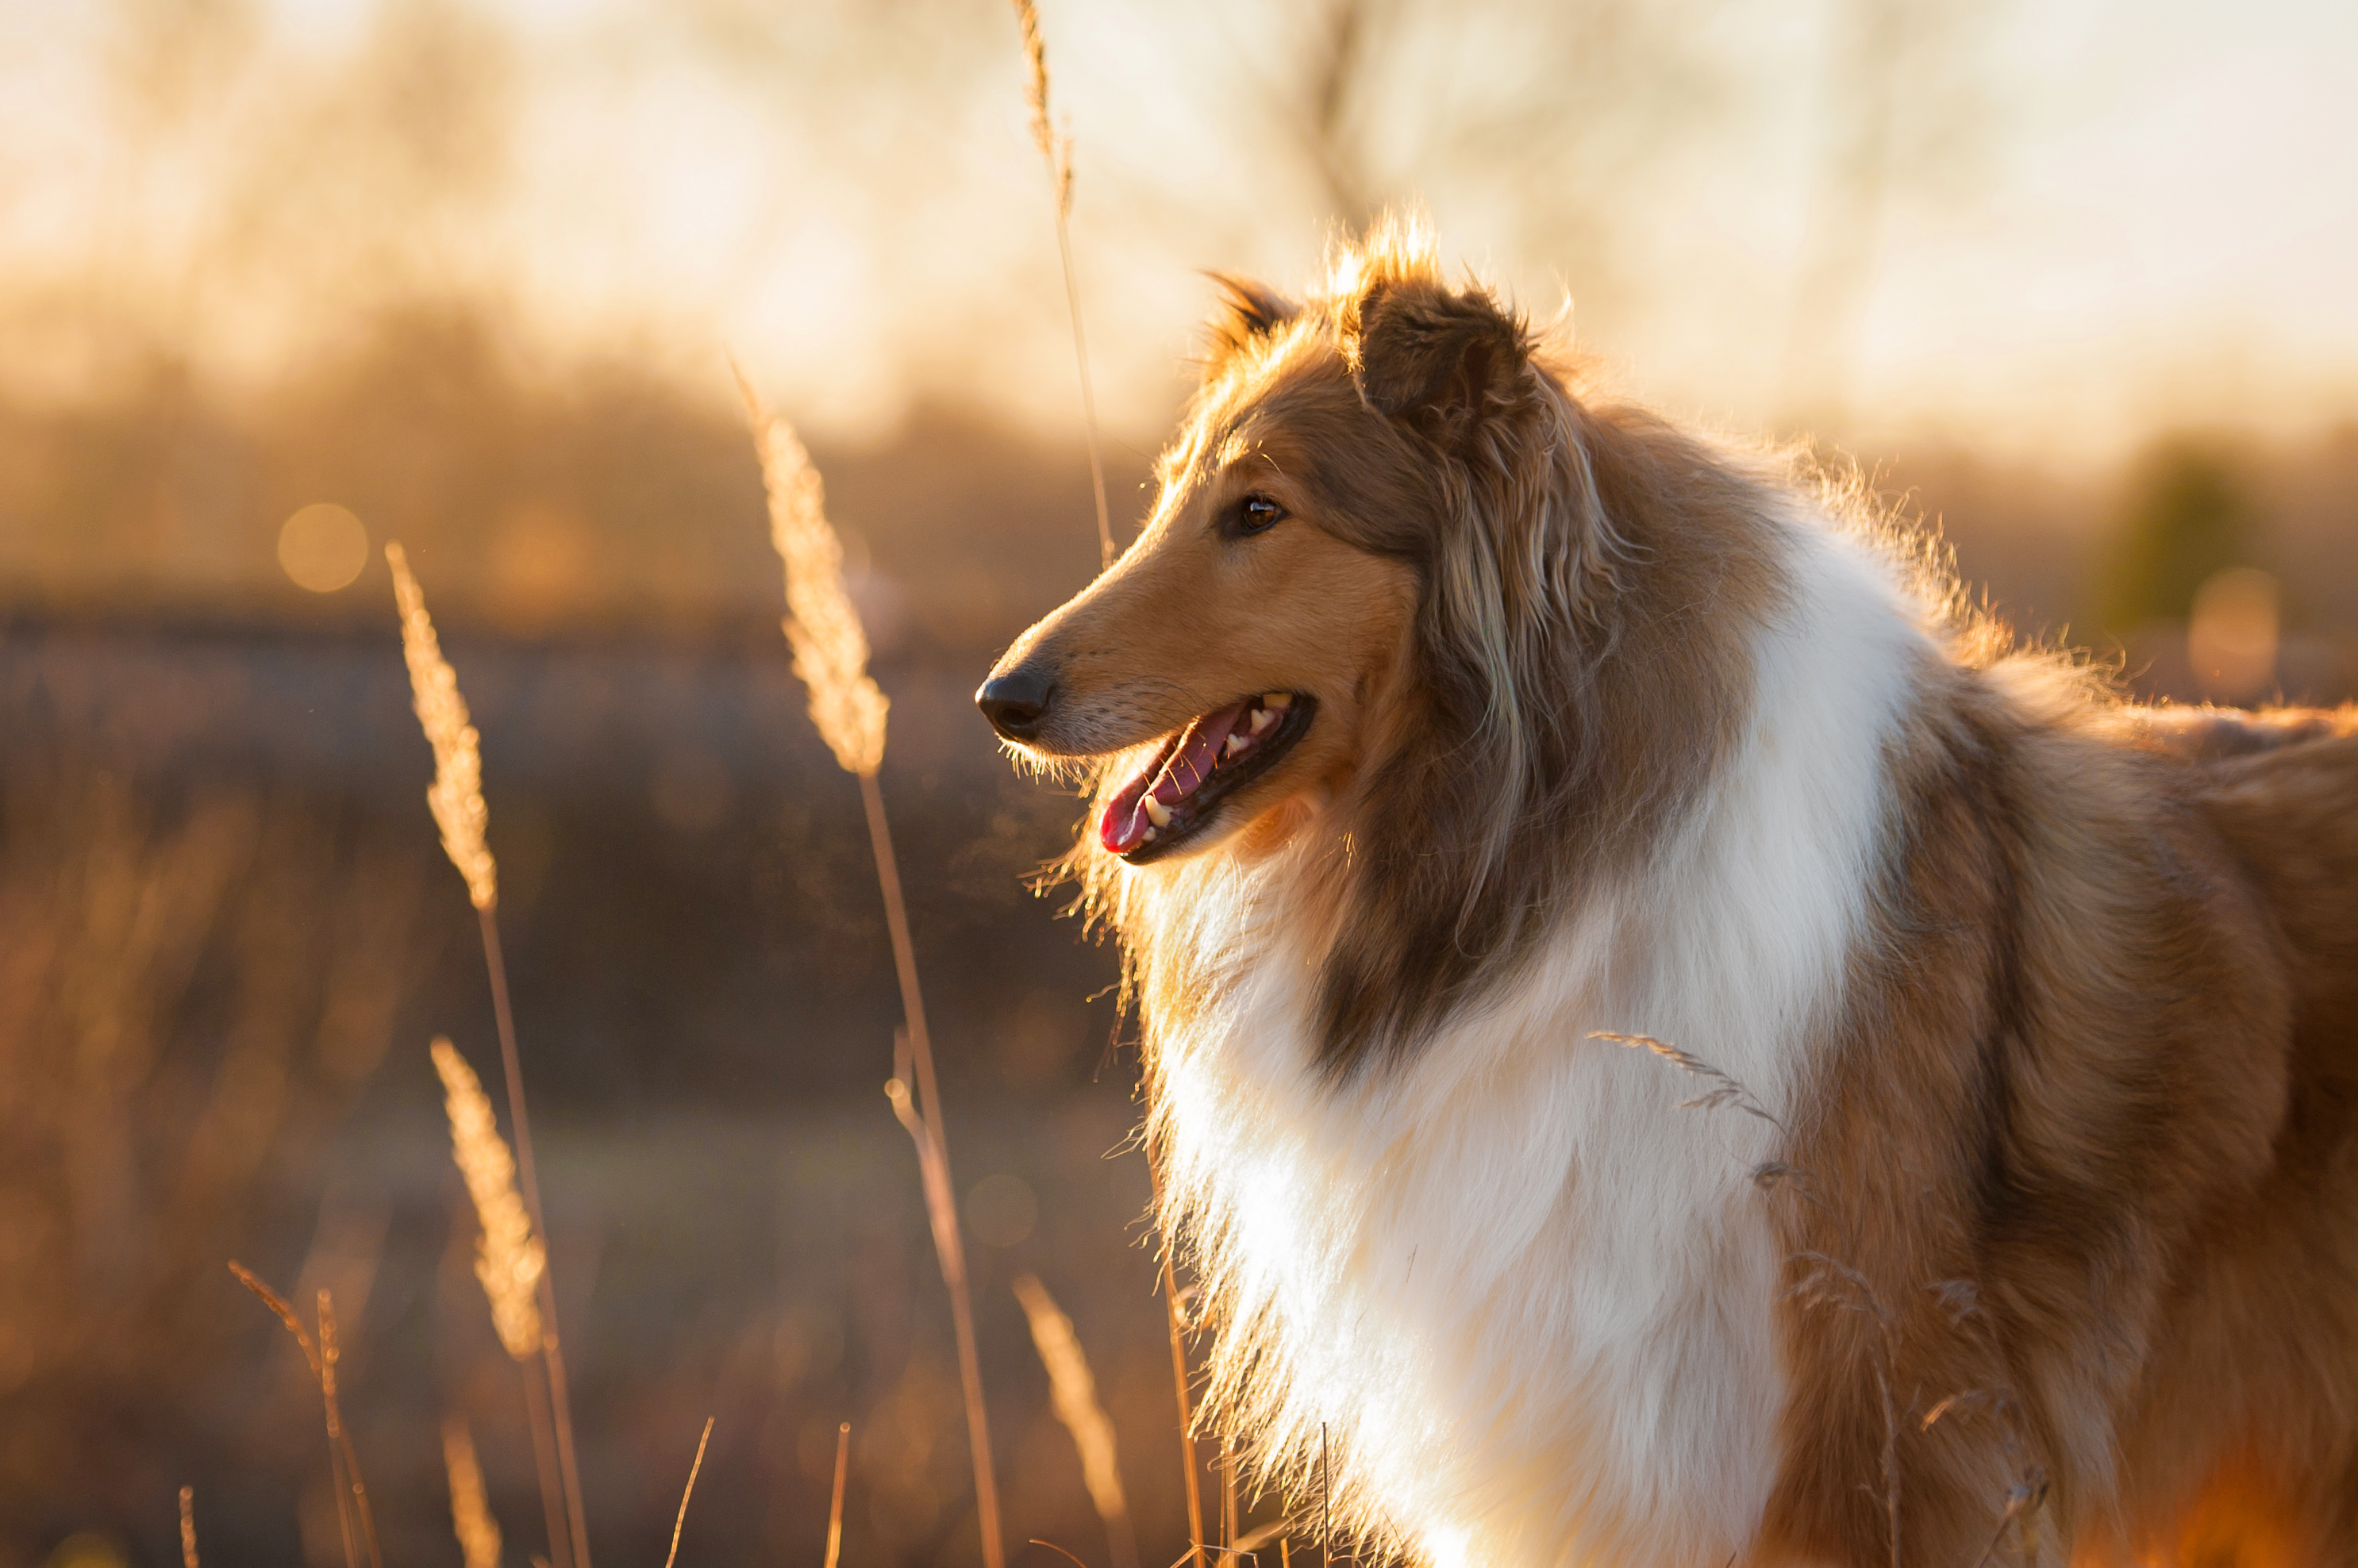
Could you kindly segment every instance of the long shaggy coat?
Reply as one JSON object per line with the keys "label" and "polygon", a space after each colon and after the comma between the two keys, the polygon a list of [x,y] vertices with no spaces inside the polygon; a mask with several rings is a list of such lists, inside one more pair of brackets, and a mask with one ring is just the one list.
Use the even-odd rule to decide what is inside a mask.
{"label": "long shaggy coat", "polygon": [[[2144,708],[1971,615],[1921,548],[1773,455],[1735,449],[1594,396],[1484,289],[1450,284],[1421,234],[1395,226],[1341,254],[1325,287],[1301,302],[1233,281],[1198,401],[1167,457],[1156,512],[1122,561],[1002,659],[984,705],[1033,759],[1088,769],[1105,817],[1072,864],[1121,943],[1141,1021],[1165,1231],[1200,1278],[1212,1343],[1207,1412],[1281,1488],[1364,1541],[1439,1564],[1787,1564],[2358,1561],[2358,714]],[[1131,820],[1209,719],[1250,765]]]}

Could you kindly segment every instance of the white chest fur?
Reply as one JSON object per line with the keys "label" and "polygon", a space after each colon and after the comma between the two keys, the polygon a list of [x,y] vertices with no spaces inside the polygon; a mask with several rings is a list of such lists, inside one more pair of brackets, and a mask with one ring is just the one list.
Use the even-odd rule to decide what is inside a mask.
{"label": "white chest fur", "polygon": [[1196,969],[1217,1002],[1155,1037],[1163,1071],[1156,1115],[1180,1218],[1228,1326],[1216,1380],[1263,1451],[1314,1461],[1325,1431],[1337,1456],[1336,1517],[1388,1533],[1439,1564],[1660,1563],[1719,1568],[1749,1541],[1775,1476],[1782,1381],[1773,1326],[1780,1260],[1749,1173],[1771,1153],[1775,1130],[1750,1115],[1681,1109],[1703,1087],[1663,1061],[1589,1036],[1601,1029],[1669,1040],[1728,1073],[1780,1117],[1804,1080],[1810,1045],[1838,1002],[1841,966],[1864,902],[1883,815],[1880,752],[1925,648],[1904,598],[1865,549],[1807,524],[1794,531],[1794,604],[1757,646],[1754,713],[1723,777],[1628,884],[1595,890],[1517,981],[1422,1044],[1412,1059],[1332,1087],[1310,1072],[1306,1033],[1315,972],[1289,935],[1289,892],[1311,847],[1188,887],[1155,914],[1149,963]]}

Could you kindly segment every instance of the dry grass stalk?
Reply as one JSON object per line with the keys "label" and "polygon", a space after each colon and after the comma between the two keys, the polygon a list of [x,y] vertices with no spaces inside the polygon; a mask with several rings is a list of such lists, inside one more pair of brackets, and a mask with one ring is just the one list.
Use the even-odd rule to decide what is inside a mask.
{"label": "dry grass stalk", "polygon": [[193,1487],[183,1486],[178,1492],[180,1542],[183,1568],[200,1568],[193,1514]]}
{"label": "dry grass stalk", "polygon": [[[1993,1386],[1967,1390],[1942,1400],[1922,1416],[1918,1429],[1927,1432],[1946,1417],[1978,1406],[1990,1409],[2015,1474],[1997,1525],[1975,1568],[1982,1568],[1996,1555],[2010,1528],[2017,1533],[2016,1555],[2028,1568],[2038,1560],[2038,1515],[2050,1488],[2046,1468],[2031,1458],[2019,1409],[2009,1386],[2002,1382]],[[1971,1324],[1983,1348],[1995,1364],[2003,1364],[2003,1357],[1989,1319],[1980,1307],[1978,1287],[1969,1279],[1954,1279],[1934,1282],[1926,1288],[1938,1299],[1954,1328],[1963,1333]]]}
{"label": "dry grass stalk", "polygon": [[924,1195],[938,1262],[951,1303],[963,1397],[967,1409],[978,1496],[978,1515],[984,1543],[986,1568],[1001,1568],[1002,1550],[995,1477],[969,1302],[970,1291],[946,1154],[936,1129],[909,1091],[912,1051],[908,1031],[895,1031],[895,1076],[886,1083],[886,1093],[897,1118],[916,1145]]}
{"label": "dry grass stalk", "polygon": [[1115,1568],[1137,1568],[1137,1545],[1119,1469],[1114,1427],[1098,1400],[1092,1374],[1071,1322],[1035,1277],[1024,1273],[1011,1281],[1013,1290],[1024,1310],[1037,1352],[1049,1375],[1054,1410],[1072,1436],[1080,1454],[1086,1486],[1108,1530],[1109,1549]]}
{"label": "dry grass stalk", "polygon": [[1238,1547],[1238,1504],[1236,1457],[1233,1435],[1224,1432],[1221,1435],[1219,1463],[1222,1487],[1220,1530],[1222,1546],[1232,1552]]}
{"label": "dry grass stalk", "polygon": [[1709,1110],[1731,1106],[1784,1130],[1782,1122],[1752,1097],[1743,1084],[1725,1072],[1679,1048],[1650,1036],[1597,1031],[1586,1037],[1646,1050],[1671,1063],[1690,1076],[1708,1081],[1714,1086],[1695,1098],[1682,1102],[1680,1108]]}
{"label": "dry grass stalk", "polygon": [[438,1037],[431,1044],[432,1059],[444,1086],[455,1159],[474,1205],[481,1227],[475,1272],[488,1298],[496,1332],[510,1357],[524,1362],[539,1353],[543,1334],[536,1291],[546,1264],[545,1245],[535,1235],[515,1184],[515,1166],[508,1145],[499,1135],[492,1108],[474,1072],[446,1037]]}
{"label": "dry grass stalk", "polygon": [[[1260,1550],[1274,1541],[1279,1541],[1291,1521],[1281,1519],[1243,1533],[1224,1551],[1232,1557],[1256,1557]],[[1281,1553],[1284,1550],[1281,1541]]]}
{"label": "dry grass stalk", "polygon": [[[896,1041],[896,1059],[906,1054],[914,1071],[900,1070],[887,1091],[916,1145],[937,1259],[952,1303],[985,1568],[1004,1568],[1003,1538],[965,1264],[932,1052],[895,858],[877,775],[885,745],[887,702],[867,673],[868,642],[842,581],[840,544],[825,515],[822,482],[806,452],[785,422],[769,415],[741,369],[736,375],[755,438],[770,506],[773,540],[784,561],[789,615],[784,627],[795,653],[794,667],[809,693],[811,717],[838,761],[860,783],[906,1021]],[[914,1098],[903,1085],[914,1076]]]}
{"label": "dry grass stalk", "polygon": [[1026,87],[1026,99],[1034,143],[1048,166],[1059,212],[1069,211],[1072,178],[1070,159],[1071,139],[1056,135],[1050,111],[1050,81],[1043,27],[1033,0],[1013,0],[1029,68]]}
{"label": "dry grass stalk", "polygon": [[690,1473],[685,1487],[665,1568],[674,1568],[686,1515],[715,1420],[708,1416],[692,1464]]}
{"label": "dry grass stalk", "polygon": [[1332,1548],[1333,1541],[1331,1476],[1328,1428],[1323,1421],[1321,1427],[1320,1467],[1321,1504],[1320,1548],[1321,1568],[1329,1568],[1333,1559]]}
{"label": "dry grass stalk", "polygon": [[811,719],[844,769],[857,774],[871,774],[882,763],[889,704],[866,670],[870,651],[863,627],[843,583],[841,542],[826,516],[823,481],[788,423],[769,415],[741,370],[739,383],[754,434],[767,492],[773,544],[784,562],[789,611],[784,629],[794,652],[794,671],[807,687]]}
{"label": "dry grass stalk", "polygon": [[322,1288],[317,1293],[317,1317],[319,1325],[319,1355],[323,1400],[330,1434],[342,1463],[342,1486],[350,1494],[353,1519],[372,1568],[383,1568],[373,1513],[350,1438],[341,1418],[336,1374],[341,1357],[331,1292]]}
{"label": "dry grass stalk", "polygon": [[840,1553],[843,1515],[848,1471],[849,1422],[839,1423],[838,1451],[835,1466],[827,1541],[823,1568],[838,1568]]}
{"label": "dry grass stalk", "polygon": [[1029,68],[1025,92],[1034,142],[1049,168],[1055,208],[1056,232],[1084,405],[1096,515],[1103,567],[1110,567],[1115,554],[1110,532],[1093,387],[1069,232],[1072,184],[1072,138],[1056,134],[1050,113],[1050,81],[1044,34],[1034,0],[1013,0]]}
{"label": "dry grass stalk", "polygon": [[[356,1456],[342,1422],[335,1376],[340,1356],[330,1293],[324,1289],[318,1292],[319,1337],[316,1343],[287,1303],[255,1275],[233,1260],[227,1265],[235,1277],[281,1320],[302,1351],[321,1391],[330,1453],[331,1479],[347,1568],[358,1568],[363,1549],[371,1568],[383,1568],[373,1520]],[[184,1552],[193,1552],[193,1521],[184,1518]]]}
{"label": "dry grass stalk", "polygon": [[[1868,1319],[1875,1328],[1872,1366],[1884,1429],[1878,1484],[1861,1487],[1882,1505],[1886,1518],[1889,1568],[1902,1568],[1901,1477],[1898,1454],[1899,1412],[1893,1394],[1900,1323],[1865,1274],[1853,1266],[1819,1250],[1802,1250],[1788,1260],[1810,1266],[1786,1294],[1806,1304],[1852,1312]],[[1786,1132],[1785,1125],[1757,1100],[1739,1079],[1679,1048],[1650,1036],[1593,1031],[1588,1037],[1645,1050],[1714,1087],[1680,1108],[1709,1110],[1731,1106]],[[1779,1160],[1755,1166],[1752,1182],[1764,1192],[1785,1185],[1823,1208],[1806,1172]],[[1960,1324],[1974,1311],[1971,1283],[1960,1280],[1931,1287],[1951,1303],[1953,1318]],[[1927,1429],[1951,1406],[1945,1400],[1922,1422]],[[2000,1521],[1999,1535],[2021,1509],[2017,1504]]]}
{"label": "dry grass stalk", "polygon": [[[1163,1249],[1163,1283],[1178,1415],[1185,1495],[1188,1509],[1190,1552],[1196,1568],[1206,1568],[1200,1487],[1185,1347],[1185,1325],[1175,1280],[1171,1243],[1166,1236]],[[1160,1173],[1156,1151],[1150,1138],[1145,1150],[1155,1213],[1162,1214]]]}
{"label": "dry grass stalk", "polygon": [[446,851],[466,881],[471,901],[480,911],[495,907],[497,896],[496,867],[486,843],[487,809],[481,784],[480,741],[451,667],[443,655],[419,587],[397,541],[385,546],[401,614],[404,651],[411,680],[415,710],[433,751],[437,770],[427,797]]}
{"label": "dry grass stalk", "polygon": [[[385,552],[395,578],[416,712],[436,757],[437,770],[427,799],[448,853],[465,879],[479,918],[498,1029],[522,1195],[535,1229],[545,1238],[547,1228],[538,1185],[507,983],[496,923],[496,866],[486,843],[487,808],[481,786],[480,742],[450,666],[444,657],[420,589],[397,542],[388,542]],[[561,1478],[567,1529],[551,1530],[551,1552],[560,1568],[590,1568],[585,1517],[574,1449],[567,1377],[557,1334],[553,1283],[545,1266],[538,1279],[541,1355],[546,1374],[550,1425]]]}
{"label": "dry grass stalk", "polygon": [[[546,1381],[546,1410],[541,1409],[542,1387],[527,1373],[525,1382],[536,1434],[546,1431],[554,1446],[566,1527],[550,1530],[551,1550],[557,1563],[590,1568],[584,1505],[574,1447],[567,1373],[559,1340],[551,1271],[544,1265],[538,1279],[541,1361]],[[511,1115],[516,1132],[515,1155],[522,1194],[535,1231],[545,1238],[547,1228],[537,1185],[527,1108],[521,1076],[520,1061],[494,911],[479,911],[479,926],[486,956]]]}
{"label": "dry grass stalk", "polygon": [[554,1417],[529,1362],[543,1352],[546,1338],[538,1292],[546,1271],[545,1244],[535,1236],[514,1183],[515,1167],[476,1075],[446,1038],[435,1039],[431,1055],[444,1085],[455,1158],[476,1210],[480,1227],[476,1274],[485,1291],[496,1335],[524,1372],[530,1422],[552,1553],[564,1560],[569,1533],[562,1473],[557,1459]]}
{"label": "dry grass stalk", "polygon": [[982,1536],[985,1568],[1003,1568],[1003,1535],[962,1238],[942,1121],[939,1093],[894,854],[877,777],[871,772],[859,775],[907,1022],[895,1035],[895,1076],[885,1086],[889,1100],[916,1148],[931,1232],[951,1308],[977,1494],[978,1524]]}
{"label": "dry grass stalk", "polygon": [[475,1273],[485,1291],[496,1334],[525,1375],[528,1412],[552,1552],[564,1561],[570,1534],[561,1464],[557,1462],[553,1412],[529,1363],[543,1355],[546,1338],[538,1292],[546,1271],[545,1243],[536,1236],[515,1184],[515,1162],[497,1130],[494,1113],[475,1073],[446,1037],[438,1037],[431,1044],[432,1059],[444,1086],[455,1159],[476,1210],[480,1229]]}
{"label": "dry grass stalk", "polygon": [[548,1560],[536,1556],[532,1560],[542,1568],[568,1560],[569,1531],[562,1469],[557,1455],[554,1418],[546,1385],[528,1365],[520,1365],[538,1485],[542,1498],[546,1535],[551,1552]]}
{"label": "dry grass stalk", "polygon": [[441,1434],[449,1488],[454,1533],[462,1550],[464,1568],[499,1568],[503,1541],[501,1531],[489,1509],[484,1480],[469,1429],[463,1419],[454,1414],[446,1418]]}
{"label": "dry grass stalk", "polygon": [[1810,1266],[1786,1293],[1807,1306],[1820,1306],[1853,1313],[1867,1319],[1874,1328],[1872,1370],[1877,1389],[1884,1430],[1878,1485],[1861,1487],[1884,1506],[1890,1568],[1901,1568],[1901,1485],[1898,1446],[1899,1418],[1893,1393],[1900,1325],[1897,1314],[1887,1305],[1867,1277],[1856,1268],[1821,1251],[1805,1250],[1792,1254],[1791,1261]]}
{"label": "dry grass stalk", "polygon": [[2017,1530],[2017,1556],[2026,1568],[2032,1568],[2039,1557],[2038,1513],[2045,1499],[2050,1486],[2044,1468],[2034,1465],[2028,1467],[2010,1487],[2006,1503],[1987,1548],[1975,1563],[1975,1568],[1985,1568],[1996,1553],[2009,1528]]}

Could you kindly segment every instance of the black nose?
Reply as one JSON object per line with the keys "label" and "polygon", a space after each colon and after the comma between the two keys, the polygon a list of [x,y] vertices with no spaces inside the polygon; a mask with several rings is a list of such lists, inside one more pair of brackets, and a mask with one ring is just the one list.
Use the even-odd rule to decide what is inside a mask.
{"label": "black nose", "polygon": [[990,678],[976,694],[977,706],[998,732],[1011,740],[1028,741],[1035,737],[1049,710],[1054,694],[1053,683],[1042,674],[1020,665],[1016,670]]}

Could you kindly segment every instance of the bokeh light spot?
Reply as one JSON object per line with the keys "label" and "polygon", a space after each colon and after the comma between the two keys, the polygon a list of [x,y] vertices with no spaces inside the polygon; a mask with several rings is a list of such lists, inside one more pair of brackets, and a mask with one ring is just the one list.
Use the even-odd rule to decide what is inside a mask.
{"label": "bokeh light spot", "polygon": [[2194,596],[2189,634],[2189,657],[2197,681],[2208,699],[2234,703],[2249,701],[2266,690],[2275,675],[2280,631],[2280,588],[2275,577],[2253,568],[2234,568],[2218,572],[2204,582]]}
{"label": "bokeh light spot", "polygon": [[322,503],[304,506],[290,516],[282,527],[277,546],[279,562],[292,582],[313,592],[325,593],[341,589],[355,579],[367,563],[369,540],[365,527],[351,511],[338,504]]}
{"label": "bokeh light spot", "polygon": [[125,1559],[120,1548],[106,1536],[89,1531],[68,1536],[53,1552],[48,1560],[48,1568],[125,1568]]}

